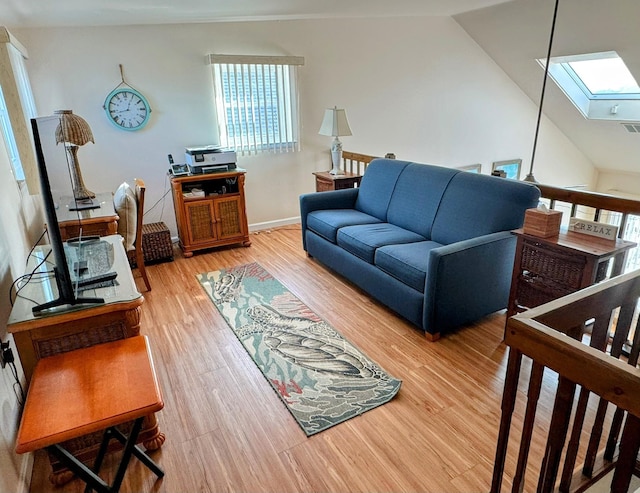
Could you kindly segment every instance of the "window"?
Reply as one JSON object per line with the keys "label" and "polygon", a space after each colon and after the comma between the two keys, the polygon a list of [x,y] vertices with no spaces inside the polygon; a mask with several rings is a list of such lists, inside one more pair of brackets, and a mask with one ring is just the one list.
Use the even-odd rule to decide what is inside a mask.
{"label": "window", "polygon": [[36,116],[35,105],[25,65],[26,49],[4,28],[0,26],[0,43],[4,43],[5,49],[0,51],[0,65],[8,69],[0,72],[0,130],[2,134],[16,180],[27,182],[30,193],[39,193],[39,185],[35,165],[35,157],[30,135],[29,119]]}
{"label": "window", "polygon": [[[624,121],[640,121],[640,87],[622,59],[616,52],[597,53],[550,58],[549,75],[586,119]],[[545,58],[537,61],[544,67],[546,63]]]}
{"label": "window", "polygon": [[2,89],[0,86],[0,127],[9,156],[10,161],[16,180],[21,181],[25,179],[24,173],[18,152],[16,143],[10,122],[7,108],[4,97],[2,93]]}
{"label": "window", "polygon": [[299,150],[299,129],[297,83],[297,67],[304,64],[304,59],[300,57],[282,57],[219,55],[211,54],[208,58],[213,70],[215,102],[221,146],[232,148],[241,154],[263,152],[287,152]]}

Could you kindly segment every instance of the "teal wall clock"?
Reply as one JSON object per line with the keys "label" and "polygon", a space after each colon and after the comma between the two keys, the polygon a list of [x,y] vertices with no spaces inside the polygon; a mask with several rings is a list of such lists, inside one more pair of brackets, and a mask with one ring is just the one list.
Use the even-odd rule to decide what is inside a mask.
{"label": "teal wall clock", "polygon": [[121,84],[108,94],[105,100],[103,107],[110,122],[118,128],[127,131],[134,131],[142,129],[149,121],[151,110],[150,106],[146,98],[138,91],[127,84],[124,80],[122,69],[122,65],[120,65],[122,80]]}

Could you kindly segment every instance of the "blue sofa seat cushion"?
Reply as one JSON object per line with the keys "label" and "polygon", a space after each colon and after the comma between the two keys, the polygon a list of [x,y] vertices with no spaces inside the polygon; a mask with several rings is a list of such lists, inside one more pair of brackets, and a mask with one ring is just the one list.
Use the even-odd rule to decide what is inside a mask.
{"label": "blue sofa seat cushion", "polygon": [[361,224],[381,223],[379,219],[354,209],[331,209],[327,210],[319,210],[311,212],[307,215],[307,228],[329,241],[336,244],[337,231],[342,227]]}
{"label": "blue sofa seat cushion", "polygon": [[365,261],[371,264],[374,264],[374,257],[376,249],[386,245],[408,243],[425,241],[427,239],[418,234],[388,223],[378,223],[376,224],[369,224],[349,226],[341,228],[338,232],[337,237],[337,244],[341,247]]}
{"label": "blue sofa seat cushion", "polygon": [[424,292],[428,261],[430,251],[443,245],[433,241],[421,241],[412,243],[388,245],[377,249],[375,255],[375,265],[383,271],[420,292]]}

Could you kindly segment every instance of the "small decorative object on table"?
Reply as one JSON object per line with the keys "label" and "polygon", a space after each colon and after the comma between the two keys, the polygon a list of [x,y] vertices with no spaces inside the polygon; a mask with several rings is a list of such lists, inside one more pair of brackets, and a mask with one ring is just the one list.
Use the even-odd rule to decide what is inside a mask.
{"label": "small decorative object on table", "polygon": [[570,218],[569,230],[581,234],[585,234],[610,240],[615,241],[618,236],[618,226],[594,221],[583,220],[576,218]]}
{"label": "small decorative object on table", "polygon": [[523,227],[524,233],[545,238],[557,236],[559,233],[562,216],[562,211],[549,210],[546,206],[542,205],[537,208],[529,209],[525,211],[524,225]]}

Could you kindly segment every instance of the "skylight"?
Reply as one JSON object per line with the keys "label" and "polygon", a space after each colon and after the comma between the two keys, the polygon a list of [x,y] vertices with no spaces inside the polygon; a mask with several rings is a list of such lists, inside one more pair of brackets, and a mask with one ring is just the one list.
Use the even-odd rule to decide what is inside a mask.
{"label": "skylight", "polygon": [[[621,57],[614,51],[610,52],[587,54],[551,58],[549,65],[549,75],[582,114],[588,119],[624,121],[640,121],[640,87]],[[537,61],[544,67],[547,60],[542,59]]]}

